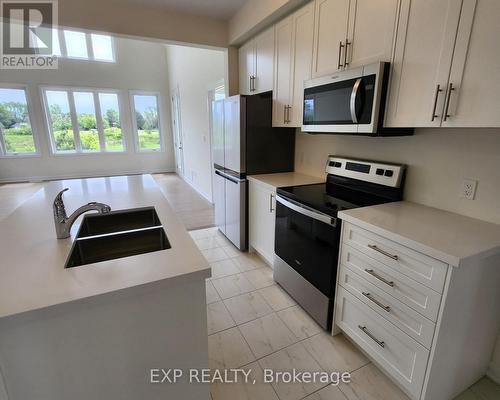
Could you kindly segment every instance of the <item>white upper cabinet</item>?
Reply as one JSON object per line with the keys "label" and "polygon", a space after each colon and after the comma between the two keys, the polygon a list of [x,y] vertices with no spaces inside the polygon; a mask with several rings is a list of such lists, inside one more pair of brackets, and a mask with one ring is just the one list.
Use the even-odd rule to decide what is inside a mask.
{"label": "white upper cabinet", "polygon": [[348,27],[350,0],[316,0],[316,14],[314,42],[313,67],[312,73],[313,77],[321,76],[343,68],[345,53],[345,44],[348,31]]}
{"label": "white upper cabinet", "polygon": [[275,54],[273,104],[273,126],[278,127],[287,126],[287,113],[290,101],[291,93],[291,85],[293,57],[293,15],[278,23],[275,28]]}
{"label": "white upper cabinet", "polygon": [[294,39],[293,76],[291,92],[291,102],[288,112],[288,126],[298,127],[302,126],[303,100],[304,91],[303,86],[304,81],[311,78],[312,60],[312,46],[314,38],[314,12],[315,14],[314,1],[298,11],[294,15]]}
{"label": "white upper cabinet", "polygon": [[311,77],[313,39],[314,33],[314,2],[310,3],[276,25],[275,60],[273,126],[278,127],[300,127],[302,120],[303,94],[303,82]]}
{"label": "white upper cabinet", "polygon": [[385,126],[392,127],[440,127],[445,102],[449,71],[453,55],[454,46],[460,15],[461,1],[453,0],[438,0],[432,1],[410,0],[403,0],[394,57],[392,65],[392,72]]}
{"label": "white upper cabinet", "polygon": [[[447,117],[443,119],[442,126],[451,127],[500,127],[500,121],[500,49],[499,45],[500,33],[500,0],[464,0],[462,10],[448,86],[449,103]],[[450,87],[454,89],[450,92]]]}
{"label": "white upper cabinet", "polygon": [[260,93],[273,90],[274,49],[274,27],[273,27],[265,31],[255,38],[255,80],[253,93]]}
{"label": "white upper cabinet", "polygon": [[399,7],[399,0],[350,0],[350,6],[348,32],[345,51],[346,53],[344,67],[354,67],[373,63],[379,61],[391,61],[394,37]]}
{"label": "white upper cabinet", "polygon": [[242,46],[239,50],[239,90],[240,94],[251,94],[253,86],[253,81],[255,74],[255,43],[252,41]]}
{"label": "white upper cabinet", "polygon": [[269,91],[273,89],[274,46],[274,26],[259,35],[254,39],[239,48],[239,92],[246,95],[259,93]]}

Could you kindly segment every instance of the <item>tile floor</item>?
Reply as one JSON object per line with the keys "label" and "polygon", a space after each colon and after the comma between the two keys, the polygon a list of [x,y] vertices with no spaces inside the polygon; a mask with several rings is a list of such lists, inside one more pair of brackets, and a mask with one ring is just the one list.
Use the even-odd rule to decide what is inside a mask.
{"label": "tile floor", "polygon": [[[239,252],[215,227],[189,232],[212,267],[212,277],[206,281],[208,326],[209,368],[241,368],[250,369],[257,384],[215,384],[211,386],[211,399],[217,400],[407,400],[407,396],[398,388],[352,344],[342,335],[333,337],[321,329],[272,279],[272,270],[255,254]],[[322,384],[270,384],[262,382],[263,368],[268,368],[278,371],[289,371],[294,368],[299,371],[351,372],[351,383],[337,386]],[[500,387],[487,378],[483,378],[455,400],[487,400],[500,399]]]}

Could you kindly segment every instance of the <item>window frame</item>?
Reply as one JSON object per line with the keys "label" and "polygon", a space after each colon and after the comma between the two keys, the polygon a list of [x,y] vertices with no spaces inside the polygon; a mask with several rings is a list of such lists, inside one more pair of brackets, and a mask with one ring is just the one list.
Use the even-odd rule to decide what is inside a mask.
{"label": "window frame", "polygon": [[[128,153],[127,143],[124,125],[123,108],[121,97],[121,90],[117,89],[80,87],[43,85],[39,87],[43,106],[44,118],[46,124],[49,143],[50,153],[53,156],[71,156],[124,154]],[[46,94],[47,91],[63,91],[67,93],[69,109],[72,127],[74,134],[75,150],[63,151],[58,151],[56,148],[55,138],[53,134],[52,122],[48,100]],[[77,120],[77,115],[74,98],[74,92],[85,92],[93,94],[94,105],[97,129],[99,137],[100,150],[96,151],[84,151],[81,146],[80,131]],[[99,96],[100,93],[105,94],[115,94],[117,97],[120,125],[122,132],[122,140],[123,150],[107,150],[105,140],[100,101]]]}
{"label": "window frame", "polygon": [[14,89],[23,90],[25,94],[29,120],[32,133],[33,141],[35,148],[35,152],[31,153],[7,153],[7,152],[3,130],[0,126],[0,158],[26,158],[39,157],[41,156],[40,149],[40,144],[38,138],[38,132],[33,123],[34,119],[33,110],[33,104],[31,100],[30,90],[27,84],[23,84],[11,83],[0,82],[0,88],[5,89]]}
{"label": "window frame", "polygon": [[[135,149],[136,153],[147,153],[145,154],[164,153],[165,151],[165,143],[162,120],[162,109],[161,92],[156,91],[129,90],[129,97],[131,109],[132,129],[132,133],[134,140]],[[136,111],[135,106],[134,95],[143,96],[155,96],[156,100],[158,116],[158,125],[160,144],[160,149],[141,149],[140,146],[136,117],[135,116]]]}
{"label": "window frame", "polygon": [[[115,39],[113,36],[106,33],[96,32],[89,32],[82,30],[74,29],[54,28],[56,30],[59,42],[59,48],[61,55],[56,57],[63,59],[67,59],[71,60],[91,62],[108,63],[117,63],[116,54],[116,46]],[[87,52],[87,57],[82,57],[68,56],[68,52],[66,40],[64,32],[66,31],[83,33],[85,36],[85,40]],[[111,60],[97,59],[95,57],[92,44],[92,34],[105,36],[109,36],[111,39],[111,48],[112,58]]]}

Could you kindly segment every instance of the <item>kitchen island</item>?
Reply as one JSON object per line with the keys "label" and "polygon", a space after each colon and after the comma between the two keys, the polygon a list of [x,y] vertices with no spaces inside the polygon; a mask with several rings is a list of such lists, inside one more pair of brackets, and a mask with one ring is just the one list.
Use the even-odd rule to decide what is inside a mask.
{"label": "kitchen island", "polygon": [[[190,385],[185,377],[175,384],[150,384],[150,371],[154,368],[208,368],[208,355],[206,333],[205,279],[210,276],[210,267],[172,210],[151,175],[138,175],[49,182],[9,216],[0,223],[0,387],[4,384],[10,400],[37,399],[41,400],[94,399],[104,398],[110,400],[177,398],[205,400],[209,396],[207,385]],[[72,229],[70,239],[56,240],[51,204],[58,192],[67,187],[64,200],[69,214],[83,204],[94,201],[107,204],[114,210],[154,206],[171,247],[164,250],[69,268],[64,267],[78,228],[78,221]]]}

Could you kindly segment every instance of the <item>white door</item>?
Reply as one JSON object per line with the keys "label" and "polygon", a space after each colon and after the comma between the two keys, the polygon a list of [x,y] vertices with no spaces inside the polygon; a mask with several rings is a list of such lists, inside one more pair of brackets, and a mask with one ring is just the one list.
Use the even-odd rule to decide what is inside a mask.
{"label": "white door", "polygon": [[226,209],[225,200],[225,179],[221,176],[217,174],[214,169],[213,176],[213,192],[214,210],[214,214],[215,224],[221,232],[226,233],[226,226],[225,207]]}
{"label": "white door", "polygon": [[224,167],[236,172],[244,172],[245,162],[242,150],[242,141],[244,138],[241,129],[241,117],[240,113],[241,107],[240,102],[243,101],[241,97],[237,95],[225,99],[224,104]]}
{"label": "white door", "polygon": [[176,173],[181,176],[184,176],[184,166],[183,149],[182,130],[181,125],[180,102],[180,97],[178,87],[172,91],[171,98],[172,125],[173,133],[173,138],[175,153]]}
{"label": "white door", "polygon": [[250,41],[244,45],[239,49],[239,93],[247,95],[251,94],[251,88],[253,84],[252,79],[255,73],[255,46],[254,41]]}
{"label": "white door", "polygon": [[288,112],[289,122],[288,126],[301,127],[302,123],[303,103],[303,96],[304,92],[303,85],[304,81],[311,78],[312,60],[313,55],[312,52],[314,37],[314,3],[313,1],[294,14],[294,37],[293,41],[294,45],[293,58],[293,74],[291,100],[291,106]]}
{"label": "white door", "polygon": [[273,90],[274,49],[275,47],[274,40],[274,25],[273,27],[265,31],[255,38],[255,70],[254,93],[260,93]]}
{"label": "white door", "polygon": [[218,100],[212,102],[212,147],[213,163],[223,167],[225,166],[224,155],[224,100]]}
{"label": "white door", "polygon": [[288,126],[287,119],[287,108],[290,104],[290,87],[292,71],[292,60],[293,54],[292,52],[293,16],[290,16],[276,25],[275,30],[276,45],[275,56],[273,102],[273,126],[278,127]]}
{"label": "white door", "polygon": [[338,70],[343,68],[345,52],[345,43],[348,31],[349,0],[316,0],[316,15],[313,65],[313,69],[312,73],[313,77],[318,77]]}
{"label": "white door", "polygon": [[347,67],[354,67],[380,61],[391,61],[394,35],[399,7],[399,0],[351,0],[349,18],[349,27],[348,42],[346,46],[347,58]]}
{"label": "white door", "polygon": [[460,23],[448,88],[452,85],[453,90],[448,92],[450,99],[448,110],[449,117],[443,119],[442,126],[451,127],[500,127],[500,47],[499,43],[500,35],[500,0],[476,0],[466,0],[463,5]]}
{"label": "white door", "polygon": [[445,96],[459,19],[462,1],[456,0],[422,1],[418,0],[404,0],[402,5],[394,58],[392,65],[390,89],[385,125],[389,127],[440,127],[445,102]]}

